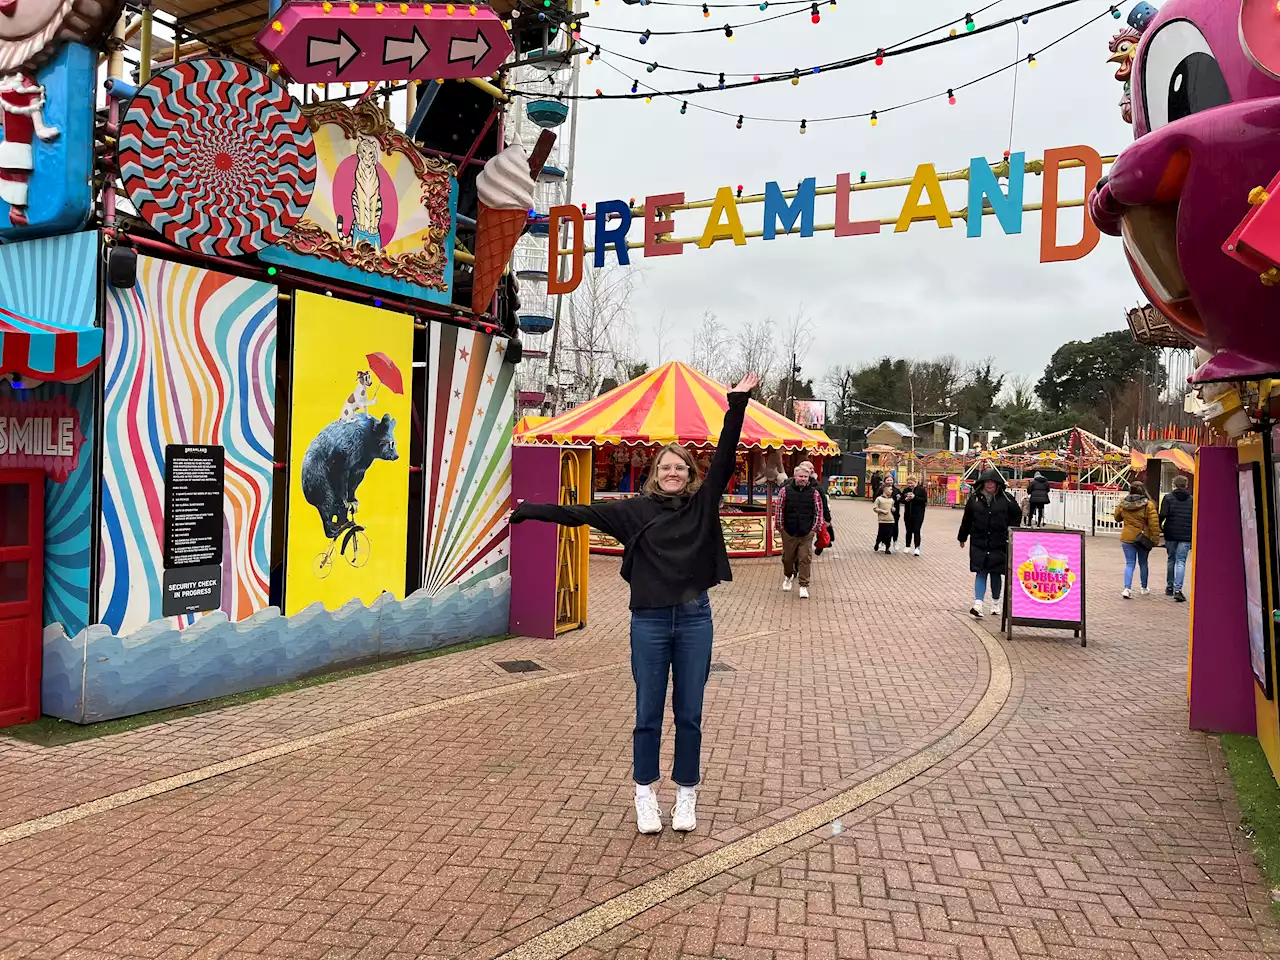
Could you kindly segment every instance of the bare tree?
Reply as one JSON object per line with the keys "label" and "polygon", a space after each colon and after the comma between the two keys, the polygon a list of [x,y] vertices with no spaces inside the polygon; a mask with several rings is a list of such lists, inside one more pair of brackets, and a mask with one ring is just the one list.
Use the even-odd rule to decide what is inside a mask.
{"label": "bare tree", "polygon": [[602,380],[628,364],[635,349],[635,333],[631,321],[635,274],[626,268],[614,265],[585,272],[582,283],[571,297],[562,332],[560,371],[571,373],[571,385],[566,388],[570,403],[579,403],[596,395]]}
{"label": "bare tree", "polygon": [[803,365],[815,340],[813,324],[800,304],[783,329],[780,346],[781,368],[776,394],[781,406],[776,403],[769,404],[789,416],[788,401],[796,397]]}
{"label": "bare tree", "polygon": [[735,355],[728,371],[728,381],[736,382],[749,372],[756,372],[766,387],[772,381],[778,361],[778,349],[776,329],[771,319],[767,318],[761,321],[749,321],[734,336]]}
{"label": "bare tree", "polygon": [[662,312],[655,326],[655,334],[657,350],[657,365],[660,366],[668,360],[668,349],[670,345],[670,335],[674,326],[669,322],[665,311]]}
{"label": "bare tree", "polygon": [[690,365],[713,379],[721,381],[725,380],[730,368],[730,346],[731,340],[726,330],[712,311],[706,310],[689,344],[690,350]]}

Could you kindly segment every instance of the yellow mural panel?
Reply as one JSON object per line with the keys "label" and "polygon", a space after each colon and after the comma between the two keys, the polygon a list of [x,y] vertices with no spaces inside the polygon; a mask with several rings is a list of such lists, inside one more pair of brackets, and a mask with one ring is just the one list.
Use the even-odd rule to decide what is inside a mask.
{"label": "yellow mural panel", "polygon": [[291,615],[319,601],[330,611],[355,598],[369,604],[385,591],[402,600],[406,579],[407,521],[411,411],[413,321],[407,315],[307,293],[295,294],[290,432],[289,487],[285,591],[286,615]]}

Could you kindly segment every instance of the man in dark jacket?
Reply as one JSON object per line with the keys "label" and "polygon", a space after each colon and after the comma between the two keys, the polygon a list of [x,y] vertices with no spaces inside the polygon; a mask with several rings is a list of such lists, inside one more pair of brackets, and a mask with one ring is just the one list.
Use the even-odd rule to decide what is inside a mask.
{"label": "man in dark jacket", "polygon": [[879,497],[880,492],[883,482],[883,473],[878,470],[872,473],[869,481],[871,489],[871,499],[873,500]]}
{"label": "man in dark jacket", "polygon": [[1041,473],[1037,472],[1029,483],[1027,489],[1030,506],[1029,520],[1032,524],[1042,527],[1044,526],[1044,511],[1050,500],[1050,492],[1051,486],[1048,480],[1043,477]]}
{"label": "man in dark jacket", "polygon": [[778,490],[776,514],[782,529],[783,541],[782,561],[784,570],[783,591],[790,591],[798,574],[800,599],[808,599],[813,545],[817,530],[826,523],[823,511],[823,498],[813,475],[812,465],[805,461],[796,466],[792,477]]}
{"label": "man in dark jacket", "polygon": [[998,615],[1008,552],[1009,529],[1021,525],[1021,510],[1014,498],[1007,493],[1004,479],[997,469],[989,468],[981,474],[966,504],[958,535],[962,547],[969,541],[970,570],[975,574],[975,599],[970,613],[976,618],[983,618],[983,602],[989,581],[991,588],[990,615]]}
{"label": "man in dark jacket", "polygon": [[1193,533],[1193,497],[1186,477],[1179,475],[1173,481],[1173,491],[1165,496],[1159,510],[1161,529],[1165,538],[1168,558],[1167,570],[1166,596],[1172,596],[1178,603],[1187,601],[1183,591],[1186,563],[1192,545]]}

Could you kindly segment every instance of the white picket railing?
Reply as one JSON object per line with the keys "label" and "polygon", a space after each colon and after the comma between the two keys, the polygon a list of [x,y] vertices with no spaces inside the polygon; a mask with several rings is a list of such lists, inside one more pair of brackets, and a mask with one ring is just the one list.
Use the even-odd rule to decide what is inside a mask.
{"label": "white picket railing", "polygon": [[1050,490],[1050,501],[1045,511],[1045,521],[1048,525],[1083,531],[1092,535],[1100,533],[1117,533],[1121,526],[1114,519],[1115,508],[1125,494],[1117,491],[1064,491]]}

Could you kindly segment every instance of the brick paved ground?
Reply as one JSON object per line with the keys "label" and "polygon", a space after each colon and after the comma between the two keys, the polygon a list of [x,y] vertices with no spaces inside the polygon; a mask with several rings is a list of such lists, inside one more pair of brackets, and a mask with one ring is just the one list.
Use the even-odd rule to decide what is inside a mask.
{"label": "brick paved ground", "polygon": [[[560,933],[559,924],[681,868],[713,862],[729,847],[919,753],[981,705],[995,667],[962,616],[972,578],[954,536],[956,513],[931,510],[924,558],[872,556],[870,505],[838,502],[839,548],[817,564],[813,600],[781,594],[775,563],[736,563],[737,580],[714,591],[719,649],[707,699],[706,778],[695,836],[637,837],[630,819],[628,768],[632,693],[626,662],[625,597],[614,560],[594,561],[590,629],[552,642],[515,640],[97,741],[48,750],[0,739],[0,828],[168,776],[385,713],[475,694],[397,722],[349,734],[0,846],[0,957],[492,957],[548,931],[538,949]],[[1157,597],[1119,601],[1119,546],[1104,538],[1089,542],[1091,646],[1083,650],[1068,639],[1032,634],[1004,644],[1013,686],[994,722],[950,757],[850,815],[722,872],[610,929],[571,954],[577,958],[744,958],[1280,957],[1255,866],[1236,846],[1236,813],[1214,743],[1185,729],[1186,608]],[[532,685],[496,669],[495,659],[537,658],[555,677]]]}

